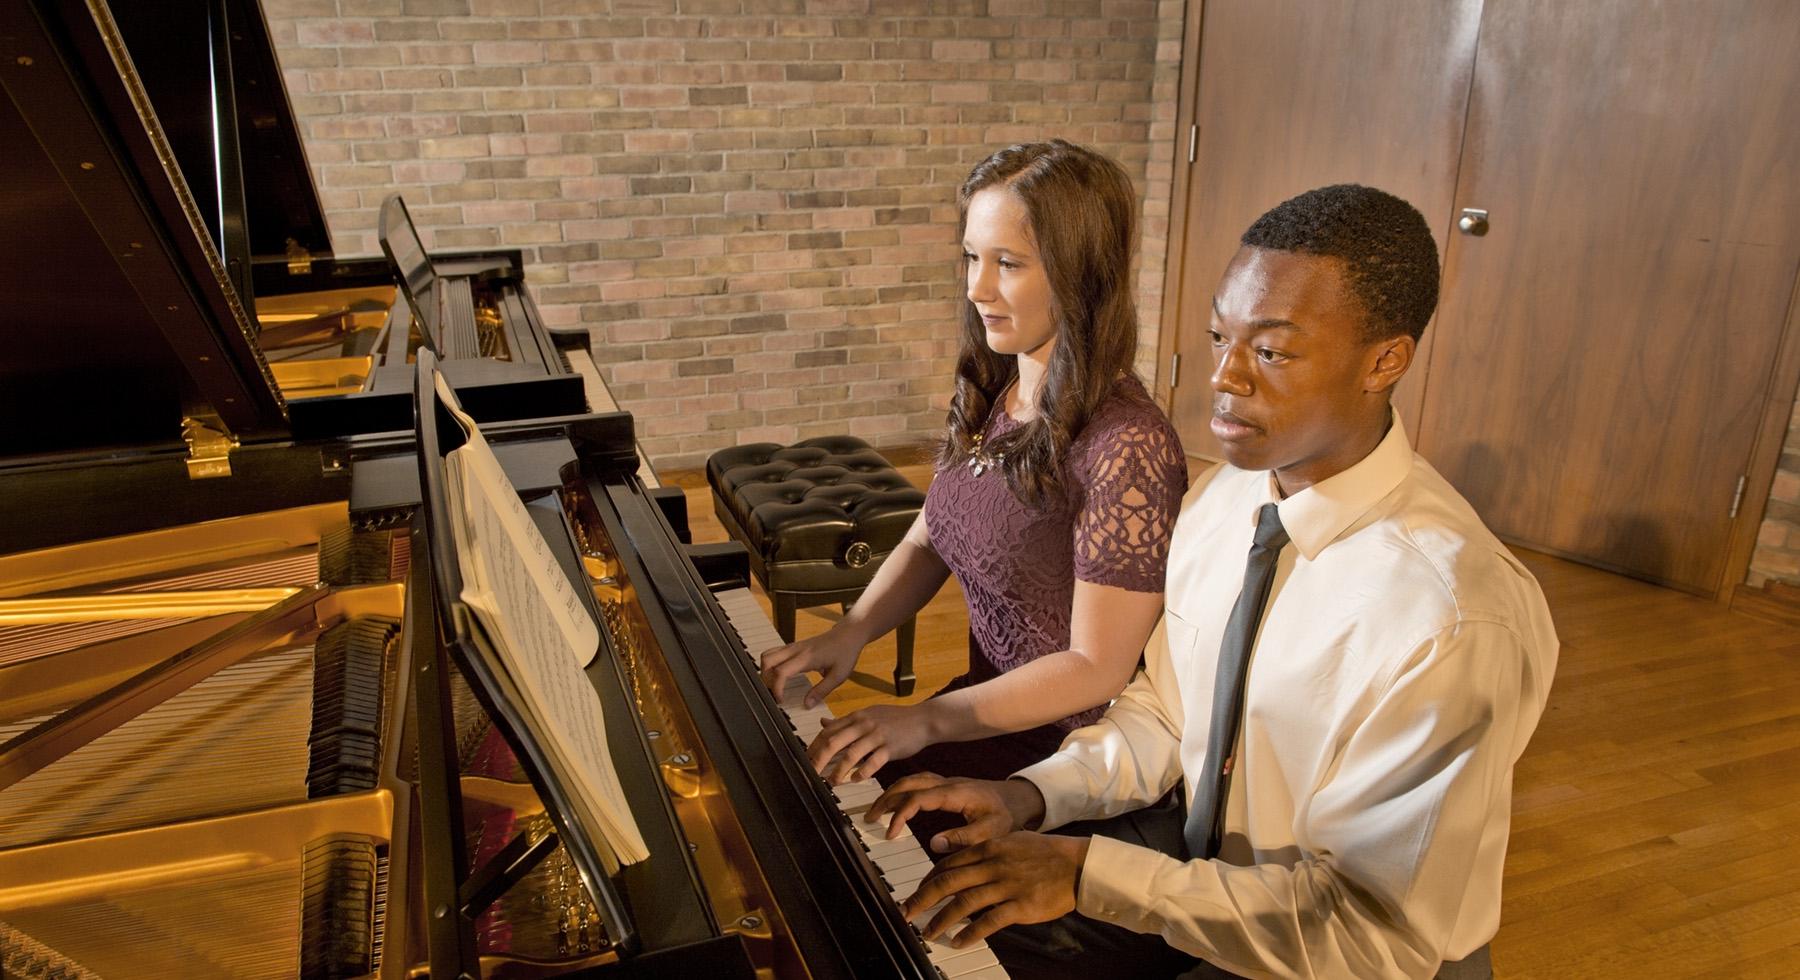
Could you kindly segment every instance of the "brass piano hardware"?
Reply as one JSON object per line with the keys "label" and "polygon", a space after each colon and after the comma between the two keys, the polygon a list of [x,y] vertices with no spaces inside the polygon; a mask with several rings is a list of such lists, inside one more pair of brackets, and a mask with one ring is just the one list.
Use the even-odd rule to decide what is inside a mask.
{"label": "brass piano hardware", "polygon": [[698,797],[703,790],[704,774],[691,756],[685,753],[679,753],[669,758],[661,767],[665,784],[676,799],[693,799]]}
{"label": "brass piano hardware", "polygon": [[180,653],[75,706],[0,745],[0,791],[87,744],[126,721],[186,690],[219,670],[269,646],[274,639],[305,626],[319,625],[315,608],[331,589],[315,585],[300,592],[198,645]]}
{"label": "brass piano hardware", "polygon": [[287,238],[286,243],[287,268],[290,275],[307,275],[311,273],[312,267],[312,255],[293,238]]}
{"label": "brass piano hardware", "polygon": [[217,416],[203,418],[185,416],[182,420],[182,436],[188,447],[187,467],[189,479],[201,479],[231,476],[230,453],[238,446],[238,441]]}
{"label": "brass piano hardware", "polygon": [[0,627],[93,621],[97,619],[179,619],[262,610],[301,591],[295,587],[258,588],[110,594],[44,598],[0,600]]}

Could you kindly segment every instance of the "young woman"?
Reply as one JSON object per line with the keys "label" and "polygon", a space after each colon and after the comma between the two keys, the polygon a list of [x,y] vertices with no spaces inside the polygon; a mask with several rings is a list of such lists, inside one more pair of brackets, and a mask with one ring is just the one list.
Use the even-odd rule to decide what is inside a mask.
{"label": "young woman", "polygon": [[824,674],[806,700],[814,705],[850,674],[863,648],[917,612],[954,572],[970,605],[970,670],[922,704],[870,706],[828,723],[808,749],[815,767],[833,783],[879,774],[883,782],[916,770],[1001,779],[1054,751],[1067,731],[1092,721],[1129,680],[1160,610],[1169,537],[1186,483],[1185,460],[1173,428],[1132,373],[1138,325],[1129,282],[1136,231],[1136,196],[1121,166],[1101,154],[1060,140],[1008,147],[977,165],[959,190],[959,225],[967,287],[954,392],[936,473],[919,518],[851,610],[827,632],[765,655],[764,679],[777,691],[800,670]]}

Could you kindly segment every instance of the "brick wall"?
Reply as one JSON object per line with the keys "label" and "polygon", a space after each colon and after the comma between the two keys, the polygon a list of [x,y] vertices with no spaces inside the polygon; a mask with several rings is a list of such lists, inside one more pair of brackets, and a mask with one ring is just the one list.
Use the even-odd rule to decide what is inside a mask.
{"label": "brick wall", "polygon": [[1800,400],[1797,400],[1784,443],[1783,450],[1769,495],[1748,578],[1749,585],[1760,586],[1771,580],[1800,586]]}
{"label": "brick wall", "polygon": [[432,248],[510,246],[522,249],[540,308],[549,326],[588,328],[614,394],[637,418],[643,445],[660,467],[690,467],[721,446],[849,431],[884,446],[928,441],[940,428],[950,387],[957,303],[954,189],[972,165],[1001,144],[1060,136],[1098,147],[1126,164],[1144,197],[1140,369],[1149,380],[1161,299],[1184,0],[264,0],[339,255],[373,253],[376,209],[387,192],[402,191]]}

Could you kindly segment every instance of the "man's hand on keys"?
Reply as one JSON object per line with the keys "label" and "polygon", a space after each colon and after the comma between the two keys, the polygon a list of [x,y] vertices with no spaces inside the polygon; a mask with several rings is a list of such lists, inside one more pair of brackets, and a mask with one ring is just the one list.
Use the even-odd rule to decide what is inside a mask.
{"label": "man's hand on keys", "polygon": [[926,940],[935,940],[961,919],[973,919],[950,943],[964,949],[1009,924],[1048,921],[1074,910],[1079,871],[1087,853],[1089,840],[1024,832],[1020,829],[1038,824],[1044,815],[1044,799],[1034,784],[1020,778],[1001,781],[951,779],[924,772],[895,781],[869,808],[868,819],[890,818],[886,835],[890,840],[906,832],[906,822],[921,811],[933,810],[958,813],[966,825],[933,836],[929,847],[938,854],[956,850],[923,879],[915,893],[903,903],[903,913],[912,920],[922,912],[934,912],[921,930]]}
{"label": "man's hand on keys", "polygon": [[927,942],[946,934],[954,924],[966,918],[972,921],[949,942],[954,948],[964,948],[1009,925],[1050,921],[1075,910],[1079,874],[1089,847],[1090,839],[1019,831],[971,846],[945,858],[921,882],[915,894],[903,903],[902,912],[910,919],[919,912],[941,906],[920,931]]}

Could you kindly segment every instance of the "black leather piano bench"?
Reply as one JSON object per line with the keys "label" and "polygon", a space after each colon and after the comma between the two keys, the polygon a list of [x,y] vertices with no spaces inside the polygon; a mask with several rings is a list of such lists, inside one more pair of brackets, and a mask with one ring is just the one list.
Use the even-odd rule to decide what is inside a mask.
{"label": "black leather piano bench", "polygon": [[[839,603],[846,609],[858,598],[888,554],[900,543],[923,505],[924,495],[866,442],[851,436],[826,436],[784,446],[773,443],[750,444],[723,450],[710,457],[706,469],[717,515],[729,534],[747,548],[752,571],[773,601],[776,629],[784,640],[793,641],[797,608]],[[911,617],[896,630],[895,691],[903,697],[915,688],[912,658],[916,621]]]}

